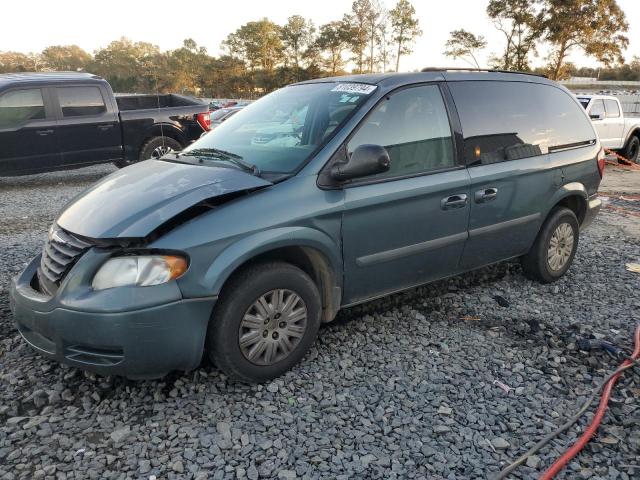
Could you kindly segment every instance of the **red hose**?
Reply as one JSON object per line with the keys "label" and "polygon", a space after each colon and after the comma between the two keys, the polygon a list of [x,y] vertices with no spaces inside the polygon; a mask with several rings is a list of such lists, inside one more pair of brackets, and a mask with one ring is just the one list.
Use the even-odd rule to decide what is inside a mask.
{"label": "red hose", "polygon": [[[540,478],[542,480],[550,480],[561,470],[565,467],[567,463],[577,455],[594,435],[606,411],[612,389],[614,385],[621,373],[618,373],[605,385],[598,408],[594,417],[588,427],[574,445],[553,463],[549,468]],[[637,360],[640,356],[640,325],[638,325],[635,332],[635,348],[631,356],[632,360]],[[619,367],[627,366],[632,363],[630,360],[625,360]]]}

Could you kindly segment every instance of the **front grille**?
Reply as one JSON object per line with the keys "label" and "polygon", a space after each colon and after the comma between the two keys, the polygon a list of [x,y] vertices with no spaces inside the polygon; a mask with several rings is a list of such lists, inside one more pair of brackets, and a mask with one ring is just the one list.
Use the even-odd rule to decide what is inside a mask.
{"label": "front grille", "polygon": [[43,249],[38,275],[39,284],[44,293],[53,294],[57,291],[59,285],[73,265],[90,246],[90,244],[65,231],[56,225],[54,225],[48,236]]}

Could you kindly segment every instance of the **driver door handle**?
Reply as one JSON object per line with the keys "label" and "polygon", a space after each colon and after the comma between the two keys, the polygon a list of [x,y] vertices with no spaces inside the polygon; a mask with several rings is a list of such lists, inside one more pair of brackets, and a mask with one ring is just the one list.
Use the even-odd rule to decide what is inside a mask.
{"label": "driver door handle", "polygon": [[496,198],[498,193],[498,189],[494,187],[490,187],[475,192],[474,197],[476,203],[483,203],[491,201]]}
{"label": "driver door handle", "polygon": [[467,205],[468,197],[466,194],[457,194],[441,199],[441,207],[443,210],[447,210],[461,208],[465,207]]}
{"label": "driver door handle", "polygon": [[41,136],[46,136],[51,134],[54,132],[53,129],[47,129],[43,130],[37,130],[36,133]]}

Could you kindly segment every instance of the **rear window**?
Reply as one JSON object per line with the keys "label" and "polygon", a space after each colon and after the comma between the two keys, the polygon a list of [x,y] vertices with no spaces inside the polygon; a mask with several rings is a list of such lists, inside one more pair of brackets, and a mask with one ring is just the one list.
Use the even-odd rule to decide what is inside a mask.
{"label": "rear window", "polygon": [[57,92],[59,101],[63,116],[65,117],[88,116],[99,115],[106,112],[106,107],[101,93],[99,87],[86,86],[88,87],[65,87],[57,88]]}
{"label": "rear window", "polygon": [[45,109],[42,94],[40,89],[26,89],[24,90],[16,90],[8,92],[0,96],[0,128],[6,128],[17,127],[26,123],[32,120],[45,119]]}
{"label": "rear window", "polygon": [[449,83],[461,121],[465,139],[465,156],[468,164],[487,164],[535,156],[554,151],[588,144],[595,140],[596,136],[592,126],[573,97],[560,89],[549,85],[520,82],[466,81]]}

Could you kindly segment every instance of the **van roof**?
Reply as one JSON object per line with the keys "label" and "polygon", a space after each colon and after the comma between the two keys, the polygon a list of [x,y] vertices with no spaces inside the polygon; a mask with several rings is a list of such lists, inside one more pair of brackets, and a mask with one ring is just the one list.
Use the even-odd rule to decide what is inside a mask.
{"label": "van roof", "polygon": [[398,86],[406,84],[435,81],[445,81],[450,82],[454,81],[475,80],[510,81],[518,81],[551,84],[557,84],[543,76],[529,73],[494,70],[452,69],[427,68],[420,72],[400,73],[383,73],[361,74],[322,78],[304,81],[297,84],[332,82],[361,83],[384,86]]}

